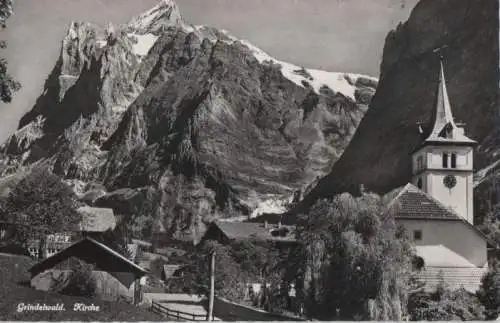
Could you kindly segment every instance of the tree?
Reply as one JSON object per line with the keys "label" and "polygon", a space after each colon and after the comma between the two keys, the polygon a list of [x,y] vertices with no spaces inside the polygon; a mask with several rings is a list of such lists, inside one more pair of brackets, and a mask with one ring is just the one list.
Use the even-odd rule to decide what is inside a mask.
{"label": "tree", "polygon": [[[7,67],[7,62],[5,58],[0,58],[0,97],[1,101],[6,103],[11,102],[13,92],[20,90],[20,84],[16,81],[8,74]],[[0,28],[3,29],[6,27],[6,20],[11,16],[12,12],[12,0],[2,0],[0,3]],[[4,49],[6,46],[6,41],[0,41],[0,48]]]}
{"label": "tree", "polygon": [[383,199],[375,195],[366,195],[356,198],[347,193],[336,196],[330,200],[320,200],[312,208],[308,214],[301,217],[301,223],[298,230],[298,239],[302,242],[303,248],[301,255],[304,268],[300,270],[305,278],[303,293],[306,298],[306,308],[309,313],[313,313],[316,318],[329,320],[334,318],[348,320],[363,318],[379,320],[401,320],[405,312],[408,281],[413,251],[410,243],[395,224],[392,214],[388,213]]}
{"label": "tree", "polygon": [[192,278],[193,286],[201,295],[207,293],[210,285],[209,281],[210,265],[210,257],[213,252],[216,251],[215,272],[215,289],[216,295],[232,300],[243,299],[244,295],[247,272],[241,270],[241,266],[234,259],[232,253],[231,248],[214,241],[207,241],[194,255],[193,264],[189,273]]}
{"label": "tree", "polygon": [[164,265],[166,265],[169,263],[162,257],[156,257],[151,261],[150,266],[151,273],[157,277],[162,277],[162,273],[164,269]]}
{"label": "tree", "polygon": [[80,220],[80,216],[76,210],[77,204],[75,195],[71,188],[62,181],[58,176],[53,174],[47,169],[43,167],[36,167],[15,186],[9,194],[0,213],[0,221],[10,222],[16,225],[15,235],[13,239],[20,243],[24,243],[29,239],[42,234],[59,233],[67,231],[74,231]]}
{"label": "tree", "polygon": [[482,283],[480,288],[477,293],[477,297],[485,308],[485,313],[486,319],[491,320],[496,320],[500,313],[500,262],[495,262],[491,264],[489,269],[482,279]]}
{"label": "tree", "polygon": [[93,274],[94,266],[76,258],[71,258],[66,261],[70,266],[69,275],[64,277],[62,281],[56,281],[55,284],[61,286],[59,292],[66,295],[88,297],[95,297],[97,292],[97,280]]}

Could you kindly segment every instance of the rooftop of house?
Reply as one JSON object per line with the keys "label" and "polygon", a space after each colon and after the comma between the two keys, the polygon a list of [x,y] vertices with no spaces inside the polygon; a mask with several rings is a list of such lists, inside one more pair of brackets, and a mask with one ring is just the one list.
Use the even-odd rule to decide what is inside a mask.
{"label": "rooftop of house", "polygon": [[178,272],[181,269],[187,265],[175,264],[177,265],[170,265],[168,264],[163,266],[163,274],[165,279],[167,279],[175,276],[177,271]]}
{"label": "rooftop of house", "polygon": [[113,230],[116,226],[116,219],[113,210],[109,208],[102,208],[86,206],[83,206],[77,209],[78,213],[82,216],[82,219],[79,228],[81,231],[90,232],[104,232],[108,230]]}
{"label": "rooftop of house", "polygon": [[295,226],[285,225],[270,225],[266,223],[238,222],[233,222],[217,221],[212,224],[216,226],[225,234],[227,238],[237,240],[254,238],[258,240],[293,242],[296,241],[295,234]]}
{"label": "rooftop of house", "polygon": [[80,259],[88,263],[95,264],[96,268],[97,269],[109,272],[131,272],[140,277],[144,276],[148,271],[139,266],[129,259],[102,243],[91,238],[87,237],[71,245],[65,249],[39,262],[29,269],[29,271],[33,277],[44,271],[52,268],[59,263],[73,257]]}

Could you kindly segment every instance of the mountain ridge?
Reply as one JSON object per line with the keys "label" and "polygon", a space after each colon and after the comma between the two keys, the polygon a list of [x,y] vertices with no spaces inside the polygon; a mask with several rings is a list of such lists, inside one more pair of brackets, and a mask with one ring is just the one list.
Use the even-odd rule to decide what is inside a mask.
{"label": "mountain ridge", "polygon": [[346,146],[365,112],[377,85],[377,79],[356,74],[332,73],[307,69],[277,60],[245,41],[238,40],[227,32],[208,27],[188,25],[182,18],[174,1],[162,1],[159,5],[121,26],[108,25],[105,30],[97,30],[91,24],[72,22],[62,44],[60,57],[45,84],[44,91],[31,111],[22,118],[19,128],[3,145],[4,162],[23,167],[42,162],[46,163],[72,185],[79,196],[91,204],[110,207],[126,215],[125,220],[153,230],[163,227],[172,234],[187,232],[196,235],[206,221],[221,217],[251,217],[265,211],[282,212],[294,200],[299,199],[314,182],[329,171]]}

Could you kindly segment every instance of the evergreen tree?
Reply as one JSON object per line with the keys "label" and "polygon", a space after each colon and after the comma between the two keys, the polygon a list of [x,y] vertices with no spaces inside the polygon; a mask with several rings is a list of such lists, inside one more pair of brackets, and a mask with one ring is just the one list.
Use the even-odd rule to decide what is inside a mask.
{"label": "evergreen tree", "polygon": [[[11,102],[12,98],[13,92],[20,90],[20,84],[16,81],[8,74],[7,67],[7,62],[5,58],[0,58],[0,100],[7,103]],[[0,3],[0,28],[2,29],[6,28],[6,20],[11,16],[12,12],[12,0],[2,0]],[[5,41],[0,41],[0,48],[3,49],[7,46]]]}

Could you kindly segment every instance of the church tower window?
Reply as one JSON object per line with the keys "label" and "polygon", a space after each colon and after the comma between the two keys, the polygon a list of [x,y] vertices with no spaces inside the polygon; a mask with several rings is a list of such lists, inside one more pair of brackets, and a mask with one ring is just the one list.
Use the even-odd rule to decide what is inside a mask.
{"label": "church tower window", "polygon": [[422,189],[423,185],[422,178],[419,178],[417,182],[417,187],[420,189]]}
{"label": "church tower window", "polygon": [[417,170],[419,171],[423,169],[423,158],[422,156],[418,156],[417,161]]}
{"label": "church tower window", "polygon": [[452,153],[451,156],[451,168],[456,168],[456,162],[457,158],[456,153]]}
{"label": "church tower window", "polygon": [[444,168],[448,168],[448,153],[443,153],[442,156],[442,167]]}

